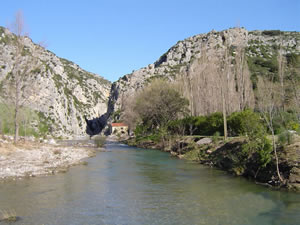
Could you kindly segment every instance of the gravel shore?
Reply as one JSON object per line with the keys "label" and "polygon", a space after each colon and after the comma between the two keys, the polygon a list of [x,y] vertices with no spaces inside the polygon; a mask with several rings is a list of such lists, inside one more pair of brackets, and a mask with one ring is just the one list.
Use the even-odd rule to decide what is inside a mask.
{"label": "gravel shore", "polygon": [[67,168],[73,165],[85,163],[82,160],[95,154],[95,152],[92,147],[84,146],[71,146],[59,145],[55,143],[50,144],[48,143],[42,143],[31,141],[22,141],[15,146],[11,141],[0,139],[0,179],[27,177],[31,177],[41,175],[54,174],[58,172],[63,172],[67,170]]}

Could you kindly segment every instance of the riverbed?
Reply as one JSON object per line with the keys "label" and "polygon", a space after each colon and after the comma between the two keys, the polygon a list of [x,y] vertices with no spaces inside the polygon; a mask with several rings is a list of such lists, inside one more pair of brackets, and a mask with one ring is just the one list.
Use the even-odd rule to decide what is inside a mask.
{"label": "riverbed", "polygon": [[81,165],[73,167],[67,172],[50,176],[4,181],[0,182],[0,210],[14,210],[19,219],[15,224],[75,225],[90,224],[175,224],[265,224],[299,224],[300,218],[300,194],[276,191],[251,183],[243,178],[231,176],[222,171],[172,157],[167,153],[154,150],[139,149],[115,142],[106,142],[105,151],[97,153],[96,157],[88,159],[88,165]]}

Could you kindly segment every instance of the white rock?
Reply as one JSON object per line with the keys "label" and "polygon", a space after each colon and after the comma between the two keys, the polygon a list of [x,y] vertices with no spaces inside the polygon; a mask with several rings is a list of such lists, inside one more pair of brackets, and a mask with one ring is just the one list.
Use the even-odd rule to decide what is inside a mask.
{"label": "white rock", "polygon": [[50,144],[56,144],[56,141],[53,139],[51,139],[47,142]]}
{"label": "white rock", "polygon": [[203,138],[198,141],[197,142],[198,145],[208,144],[212,143],[212,139],[210,138]]}

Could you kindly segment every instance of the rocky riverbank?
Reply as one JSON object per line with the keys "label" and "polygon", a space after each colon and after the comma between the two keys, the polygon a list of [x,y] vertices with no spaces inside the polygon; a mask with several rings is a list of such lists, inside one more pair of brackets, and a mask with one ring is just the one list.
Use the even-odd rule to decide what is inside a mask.
{"label": "rocky riverbank", "polygon": [[73,145],[69,146],[65,144],[57,144],[54,140],[39,142],[41,141],[25,140],[21,140],[16,146],[12,142],[12,138],[8,136],[0,138],[0,179],[28,177],[32,177],[41,175],[54,174],[60,172],[65,172],[70,166],[78,164],[84,164],[83,159],[93,156],[95,153],[91,144]]}
{"label": "rocky riverbank", "polygon": [[176,137],[171,140],[163,142],[146,139],[138,139],[132,138],[125,141],[126,144],[143,148],[158,149],[168,152],[176,157],[195,161],[209,166],[216,167],[238,176],[244,176],[257,183],[270,187],[287,189],[291,190],[300,191],[300,141],[298,140],[291,145],[278,149],[279,159],[279,168],[284,181],[280,183],[276,171],[275,158],[265,167],[260,167],[255,157],[247,159],[246,163],[241,164],[242,158],[241,153],[244,140],[243,138],[233,138],[226,142],[205,137]]}

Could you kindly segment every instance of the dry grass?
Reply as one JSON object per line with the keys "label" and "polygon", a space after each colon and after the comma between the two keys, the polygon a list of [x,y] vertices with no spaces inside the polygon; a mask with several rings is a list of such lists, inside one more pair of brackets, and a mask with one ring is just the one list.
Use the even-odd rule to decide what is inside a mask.
{"label": "dry grass", "polygon": [[0,210],[0,221],[14,222],[17,221],[18,218],[15,210],[11,209],[9,210]]}
{"label": "dry grass", "polygon": [[40,148],[42,146],[46,146],[46,144],[42,143],[35,142],[29,141],[20,141],[16,144],[12,143],[14,142],[4,143],[0,143],[0,155],[9,155],[15,151],[19,149],[28,150],[32,150]]}
{"label": "dry grass", "polygon": [[2,143],[0,147],[0,155],[8,155],[15,151],[17,148],[16,146],[11,143]]}

